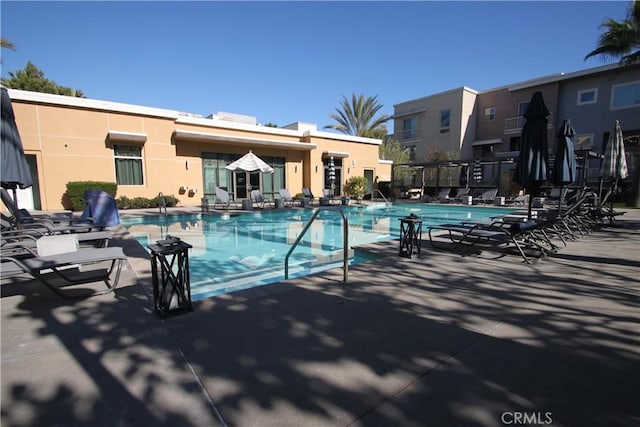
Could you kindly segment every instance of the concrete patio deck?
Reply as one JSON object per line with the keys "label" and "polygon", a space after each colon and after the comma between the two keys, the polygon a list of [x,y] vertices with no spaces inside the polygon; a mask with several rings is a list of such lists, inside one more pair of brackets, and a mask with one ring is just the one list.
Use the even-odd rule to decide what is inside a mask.
{"label": "concrete patio deck", "polygon": [[488,256],[467,256],[431,248],[425,240],[421,256],[410,259],[397,256],[397,240],[367,247],[385,258],[349,268],[349,284],[341,284],[342,269],[196,302],[194,312],[163,320],[152,314],[150,264],[147,252],[120,227],[112,244],[122,246],[130,259],[117,293],[72,303],[60,299],[39,283],[3,280],[1,304],[1,423],[3,427],[42,426],[451,426],[549,425],[556,426],[640,426],[640,210],[629,210],[616,227],[606,227],[573,242],[551,257],[527,266],[517,254],[494,259]]}

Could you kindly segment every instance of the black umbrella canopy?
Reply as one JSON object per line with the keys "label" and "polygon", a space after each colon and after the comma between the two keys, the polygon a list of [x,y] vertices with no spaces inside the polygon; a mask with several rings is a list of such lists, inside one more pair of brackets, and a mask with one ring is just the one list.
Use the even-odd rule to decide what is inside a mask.
{"label": "black umbrella canopy", "polygon": [[0,170],[1,180],[1,187],[13,190],[14,200],[17,204],[16,197],[16,188],[24,189],[32,186],[33,183],[29,167],[26,160],[21,139],[16,125],[14,112],[12,106],[10,97],[6,88],[1,88],[1,103],[1,166]]}
{"label": "black umbrella canopy", "polygon": [[526,122],[522,130],[520,153],[514,172],[513,181],[522,185],[530,194],[528,216],[531,217],[531,208],[532,200],[542,183],[547,180],[548,164],[548,149],[547,118],[550,113],[546,106],[541,92],[538,91],[533,94],[527,110],[524,115]]}
{"label": "black umbrella canopy", "polygon": [[575,182],[576,176],[576,164],[574,152],[575,132],[569,119],[565,119],[558,135],[556,143],[555,160],[554,167],[551,174],[551,182],[554,186],[559,187]]}

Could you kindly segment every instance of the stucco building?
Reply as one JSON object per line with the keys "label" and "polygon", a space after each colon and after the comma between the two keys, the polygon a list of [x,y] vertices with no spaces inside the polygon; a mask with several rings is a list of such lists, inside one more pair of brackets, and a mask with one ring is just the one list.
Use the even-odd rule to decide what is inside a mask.
{"label": "stucco building", "polygon": [[[478,160],[482,162],[484,170],[481,186],[500,186],[501,176],[503,183],[510,180],[509,174],[519,154],[521,132],[525,122],[523,115],[534,92],[540,91],[550,112],[548,130],[551,154],[553,155],[556,137],[565,118],[570,120],[577,134],[575,147],[578,158],[579,173],[584,182],[594,184],[599,178],[600,158],[616,120],[620,121],[625,139],[629,169],[632,177],[638,165],[640,126],[640,65],[626,67],[614,64],[568,73],[561,73],[482,91],[464,87],[407,101],[394,105],[394,139],[398,140],[410,155],[413,165],[429,164],[433,152],[446,152],[452,158],[467,164]],[[432,185],[448,186],[451,182],[441,183]],[[443,176],[458,176],[453,173]]]}
{"label": "stucco building", "polygon": [[[183,206],[199,205],[203,196],[213,197],[216,186],[225,187],[238,201],[248,197],[248,184],[253,189],[259,189],[270,199],[279,198],[279,190],[286,187],[294,196],[307,186],[318,196],[329,186],[327,169],[329,160],[333,156],[336,167],[336,195],[340,195],[345,181],[352,176],[365,176],[371,187],[376,177],[381,181],[389,181],[391,177],[391,162],[378,159],[380,140],[319,131],[316,125],[300,122],[279,128],[258,125],[253,117],[219,112],[206,117],[165,109],[9,89],[18,127],[34,180],[34,187],[19,192],[19,206],[31,209],[55,210],[63,208],[67,182],[73,181],[105,181],[118,183],[117,196],[153,198],[160,193],[177,196]],[[274,168],[274,174],[231,172],[224,167],[251,150]]]}

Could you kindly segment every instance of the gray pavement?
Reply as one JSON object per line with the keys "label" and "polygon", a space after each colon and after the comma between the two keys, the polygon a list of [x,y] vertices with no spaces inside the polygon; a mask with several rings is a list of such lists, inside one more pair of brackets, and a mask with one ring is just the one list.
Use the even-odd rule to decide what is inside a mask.
{"label": "gray pavement", "polygon": [[498,257],[489,252],[466,254],[435,250],[425,240],[421,255],[410,259],[397,256],[397,240],[366,247],[382,257],[378,261],[351,267],[348,284],[341,283],[341,269],[196,302],[194,312],[162,320],[153,313],[149,259],[144,249],[120,227],[112,244],[122,246],[130,259],[117,293],[76,302],[62,301],[43,286],[28,280],[3,280],[1,301],[1,423],[3,427],[32,426],[453,426],[547,425],[558,426],[640,426],[640,210],[630,210],[615,227],[606,227],[569,244],[553,256],[527,266],[517,254]]}

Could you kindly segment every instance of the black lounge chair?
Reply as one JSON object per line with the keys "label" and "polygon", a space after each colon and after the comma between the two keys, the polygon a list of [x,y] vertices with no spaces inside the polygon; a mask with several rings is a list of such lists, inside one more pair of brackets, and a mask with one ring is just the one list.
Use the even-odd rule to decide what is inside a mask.
{"label": "black lounge chair", "polygon": [[533,221],[523,222],[510,224],[502,223],[473,224],[467,223],[434,225],[428,227],[428,232],[431,245],[435,248],[439,247],[435,243],[433,237],[433,230],[439,230],[446,231],[450,240],[454,243],[454,249],[462,245],[471,246],[481,243],[497,246],[511,246],[515,247],[526,263],[530,264],[531,262],[524,249],[532,249],[539,253],[539,258],[545,256],[549,251],[538,242],[539,238],[533,238],[533,232],[538,225]]}

